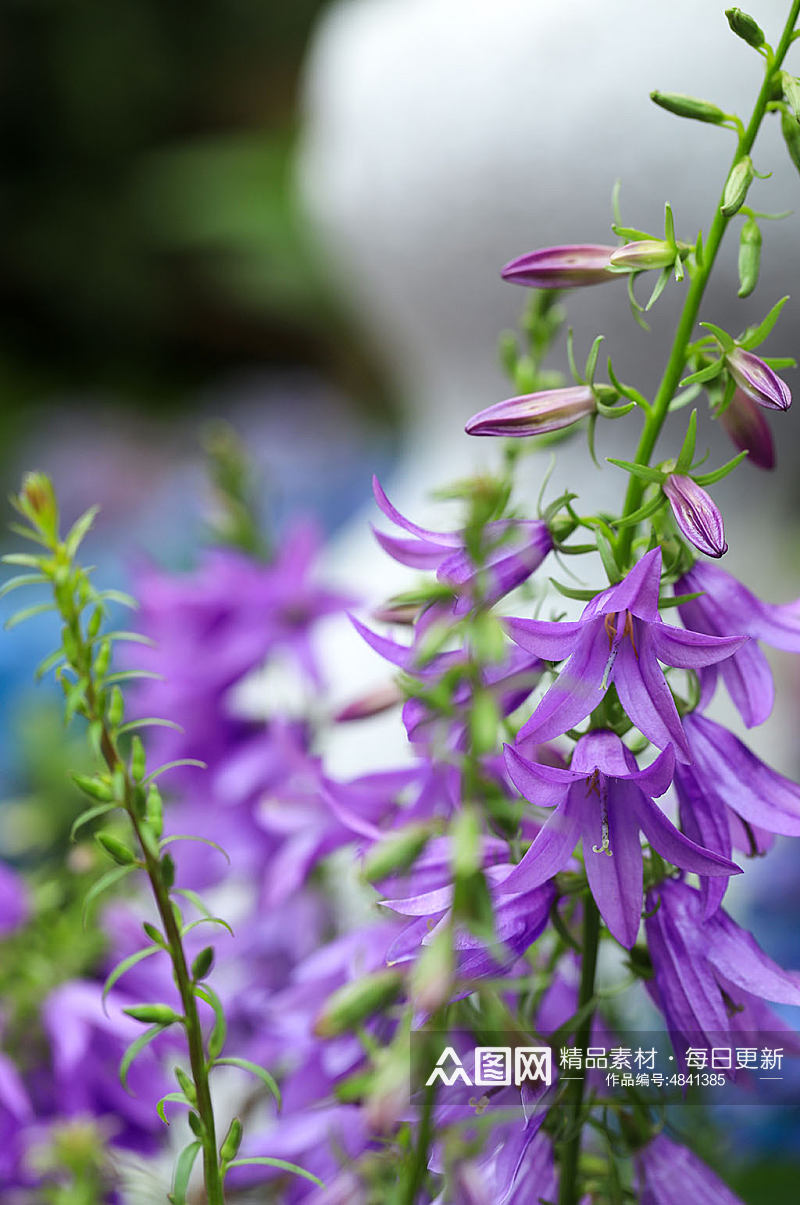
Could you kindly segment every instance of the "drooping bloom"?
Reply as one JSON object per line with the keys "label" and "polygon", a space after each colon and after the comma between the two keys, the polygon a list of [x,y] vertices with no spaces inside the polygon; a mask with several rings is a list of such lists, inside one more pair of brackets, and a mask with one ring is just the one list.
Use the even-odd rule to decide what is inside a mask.
{"label": "drooping bloom", "polygon": [[663,482],[662,489],[668,500],[679,529],[687,540],[702,552],[711,557],[720,558],[727,550],[728,546],[725,537],[722,515],[708,493],[690,477],[684,474],[670,473]]}
{"label": "drooping bloom", "polygon": [[544,434],[568,427],[596,410],[596,397],[588,386],[576,385],[568,387],[544,391],[513,397],[496,403],[479,412],[468,421],[465,427],[467,433],[475,436],[524,437]]}
{"label": "drooping bloom", "polygon": [[739,449],[748,452],[748,462],[766,470],[772,470],[775,465],[775,452],[773,440],[769,425],[761,410],[743,390],[737,388],[730,403],[719,418],[734,444]]}
{"label": "drooping bloom", "polygon": [[530,287],[565,289],[597,284],[613,279],[615,274],[609,271],[610,256],[616,250],[615,246],[590,244],[577,245],[561,245],[540,249],[515,258],[504,266],[501,273],[504,280]]}
{"label": "drooping bloom", "polygon": [[678,712],[658,661],[680,668],[701,668],[730,657],[746,641],[746,636],[708,635],[704,630],[683,630],[663,623],[658,615],[661,551],[659,546],[645,555],[619,584],[603,591],[588,603],[579,621],[550,622],[515,618],[505,621],[510,637],[527,650],[549,661],[569,660],[517,737],[518,743],[529,739],[541,742],[558,737],[586,717],[602,700],[609,683],[613,682],[626,713],[643,734],[661,749],[673,743],[678,760],[690,761],[690,755]]}
{"label": "drooping bloom", "polygon": [[788,1027],[763,1001],[800,1006],[800,974],[783,970],[765,954],[750,933],[740,927],[721,909],[705,919],[701,892],[681,881],[667,879],[648,893],[646,927],[648,947],[654,968],[654,979],[647,981],[648,990],[664,1015],[676,1054],[690,1046],[720,1046],[720,1039],[765,1031],[784,1032]]}
{"label": "drooping bloom", "polygon": [[437,533],[421,527],[406,518],[392,505],[377,479],[373,477],[373,492],[379,508],[394,524],[410,534],[412,539],[388,535],[376,530],[375,535],[382,548],[394,559],[413,568],[435,570],[438,580],[453,586],[456,596],[454,610],[456,614],[464,613],[478,601],[490,606],[530,577],[552,549],[553,543],[547,524],[542,520],[500,520],[488,523],[485,528],[486,556],[483,564],[477,566],[467,550],[464,531]]}
{"label": "drooping bloom", "polygon": [[769,664],[757,641],[761,641],[786,651],[800,652],[800,600],[784,604],[764,603],[732,576],[718,567],[699,562],[675,584],[676,595],[702,592],[699,597],[681,605],[679,609],[683,622],[696,631],[718,636],[747,635],[752,638],[719,665],[719,672],[747,727],[759,725],[770,715],[774,700],[774,685]]}
{"label": "drooping bloom", "polygon": [[[769,846],[771,833],[800,837],[800,786],[765,764],[737,736],[695,710],[683,720],[693,759],[691,766],[676,766],[675,779],[682,827],[691,838],[703,846],[730,858],[733,845],[751,855]],[[722,899],[726,884],[721,879],[703,879],[702,889],[707,915],[714,911]]]}
{"label": "drooping bloom", "polygon": [[694,1205],[745,1205],[690,1149],[673,1141],[663,1131],[636,1152],[634,1161],[640,1205],[685,1205],[689,1201]]}
{"label": "drooping bloom", "polygon": [[516,868],[505,881],[502,890],[529,890],[547,881],[567,864],[578,841],[582,839],[584,864],[592,894],[609,929],[621,944],[631,949],[636,940],[642,908],[643,884],[643,859],[639,833],[643,831],[654,848],[671,863],[702,875],[727,876],[741,871],[727,859],[700,846],[678,831],[652,800],[666,792],[673,778],[674,756],[669,747],[647,769],[639,770],[632,754],[613,732],[594,730],[577,742],[569,771],[529,761],[508,745],[506,749],[507,768],[514,783],[526,798],[540,806],[555,806],[554,812]]}
{"label": "drooping bloom", "polygon": [[792,398],[788,385],[760,358],[754,353],[736,345],[725,357],[727,368],[739,388],[750,398],[759,405],[769,409],[786,411],[790,407]]}

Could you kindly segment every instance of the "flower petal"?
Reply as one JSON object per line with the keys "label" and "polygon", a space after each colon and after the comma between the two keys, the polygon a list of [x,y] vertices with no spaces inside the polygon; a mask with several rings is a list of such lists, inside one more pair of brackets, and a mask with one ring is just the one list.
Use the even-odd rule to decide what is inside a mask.
{"label": "flower petal", "polygon": [[537,835],[531,846],[520,862],[497,889],[502,894],[524,892],[539,886],[561,870],[568,862],[574,850],[580,835],[580,817],[566,800],[557,808]]}
{"label": "flower petal", "polygon": [[549,740],[562,734],[586,717],[601,701],[605,693],[602,682],[609,655],[608,642],[602,627],[602,620],[583,625],[571,656],[556,680],[544,696],[532,716],[519,732],[517,742],[535,737],[537,743]]}
{"label": "flower petal", "polygon": [[578,638],[585,629],[584,620],[556,622],[524,619],[520,618],[509,618],[504,621],[504,626],[510,638],[522,648],[548,661],[561,661],[571,654]]}
{"label": "flower petal", "polygon": [[730,657],[748,643],[747,636],[714,636],[701,632],[684,630],[659,622],[651,625],[653,643],[658,659],[672,666],[680,668],[700,668],[723,661]]}
{"label": "flower petal", "polygon": [[678,830],[656,804],[631,784],[619,784],[628,788],[628,807],[637,815],[641,828],[650,843],[661,855],[675,866],[703,875],[719,876],[743,873],[740,868],[726,858],[696,844]]}
{"label": "flower petal", "polygon": [[[637,819],[627,806],[626,784],[609,778],[606,799],[610,853],[597,851],[602,847],[602,803],[595,794],[584,795],[580,803],[582,825],[584,862],[590,887],[599,910],[613,936],[629,950],[635,943],[640,925],[643,895],[643,860]],[[574,793],[582,789],[573,787]]]}
{"label": "flower petal", "polygon": [[653,625],[637,622],[638,654],[630,640],[622,640],[612,674],[621,703],[633,723],[658,747],[664,749],[672,743],[678,760],[688,762],[691,756],[673,698],[657,660],[652,635]]}
{"label": "flower petal", "polygon": [[532,762],[522,756],[511,745],[506,745],[504,750],[505,762],[509,777],[521,795],[536,805],[545,807],[556,806],[564,801],[571,784],[585,776],[577,772]]}

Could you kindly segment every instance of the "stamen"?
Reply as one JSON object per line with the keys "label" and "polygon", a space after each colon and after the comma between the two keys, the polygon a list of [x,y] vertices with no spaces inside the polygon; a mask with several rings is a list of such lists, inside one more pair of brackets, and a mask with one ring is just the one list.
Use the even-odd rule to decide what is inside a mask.
{"label": "stamen", "polygon": [[[599,854],[603,853],[613,857],[610,845],[610,832],[607,807],[606,786],[604,781],[602,787],[598,792],[601,799],[601,842],[600,846],[594,845],[592,848],[594,852]],[[595,773],[598,777],[597,785],[599,786],[599,774],[596,769]]]}
{"label": "stamen", "polygon": [[633,619],[630,611],[626,611],[626,617],[623,632],[623,636],[627,635],[631,641],[635,656],[638,662],[638,652],[634,638]]}

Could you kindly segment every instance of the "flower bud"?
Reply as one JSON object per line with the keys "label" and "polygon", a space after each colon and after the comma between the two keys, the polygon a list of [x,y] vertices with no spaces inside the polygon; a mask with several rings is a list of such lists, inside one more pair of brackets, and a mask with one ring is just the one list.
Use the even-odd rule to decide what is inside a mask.
{"label": "flower bud", "polygon": [[415,862],[432,836],[432,830],[430,824],[413,824],[389,835],[375,844],[366,856],[363,865],[363,875],[369,881],[379,881],[393,874],[407,870]]}
{"label": "flower bud", "polygon": [[316,1020],[313,1032],[320,1037],[334,1037],[355,1028],[370,1016],[385,1009],[400,995],[403,985],[403,978],[399,971],[383,970],[364,976],[341,987],[330,996]]}
{"label": "flower bud", "polygon": [[672,265],[675,261],[676,255],[675,248],[669,243],[663,240],[645,239],[628,243],[614,250],[610,258],[611,265],[615,268],[627,268],[635,271],[639,271],[662,268]]}
{"label": "flower bud", "polygon": [[796,119],[800,122],[800,81],[788,72],[783,71],[780,78],[781,90],[783,97],[792,110]]}
{"label": "flower bud", "polygon": [[128,1007],[122,1011],[141,1023],[168,1025],[181,1021],[182,1017],[169,1006],[162,1004],[147,1004]]}
{"label": "flower bud", "polygon": [[741,390],[737,388],[730,403],[720,416],[720,420],[736,447],[749,453],[748,461],[767,471],[773,469],[775,464],[774,444],[768,423],[760,408]]}
{"label": "flower bud", "polygon": [[800,125],[793,115],[785,111],[781,112],[781,131],[790,157],[795,166],[800,170]]}
{"label": "flower bud", "polygon": [[752,162],[749,156],[744,156],[733,167],[726,183],[720,208],[722,213],[726,217],[731,217],[740,209],[744,202],[754,175]]}
{"label": "flower bud", "polygon": [[210,970],[214,960],[214,951],[213,947],[209,946],[200,951],[192,963],[191,970],[192,979],[195,981],[203,980],[207,975]]}
{"label": "flower bud", "polygon": [[614,250],[613,246],[590,244],[580,245],[561,245],[537,250],[514,259],[503,267],[501,275],[504,280],[530,287],[545,289],[566,289],[598,284],[613,279],[614,275],[608,269],[610,255]]}
{"label": "flower bud", "polygon": [[20,508],[42,532],[51,539],[56,539],[58,524],[58,507],[52,484],[47,476],[40,472],[30,472],[24,475],[19,501]]}
{"label": "flower bud", "polygon": [[663,491],[670,503],[677,525],[686,539],[704,554],[719,559],[727,550],[728,546],[725,539],[723,521],[720,511],[707,492],[687,475],[671,473],[667,476],[662,486]]}
{"label": "flower bud", "polygon": [[123,866],[132,865],[136,862],[136,858],[132,851],[121,841],[111,834],[104,832],[99,832],[94,836],[97,842],[117,864]]}
{"label": "flower bud", "polygon": [[444,928],[429,939],[429,944],[423,946],[413,966],[410,983],[410,994],[415,1008],[427,1013],[435,1012],[452,998],[454,988],[455,960],[453,948],[453,938],[449,928]]}
{"label": "flower bud", "polygon": [[465,429],[469,435],[484,436],[519,437],[543,434],[570,426],[585,416],[595,412],[596,402],[593,392],[588,386],[573,386],[565,388],[545,391],[519,396],[499,402],[474,415],[466,425]]}
{"label": "flower bud", "polygon": [[92,777],[81,774],[73,773],[71,777],[76,786],[88,796],[99,802],[111,802],[114,797],[111,785],[97,777]]}
{"label": "flower bud", "polygon": [[234,1159],[238,1152],[242,1137],[242,1124],[239,1118],[234,1117],[231,1123],[227,1134],[220,1148],[220,1157],[222,1161],[226,1163]]}
{"label": "flower bud", "polygon": [[174,1071],[177,1081],[184,1095],[191,1104],[197,1104],[197,1099],[196,1090],[193,1080],[179,1066],[175,1066]]}
{"label": "flower bud", "polygon": [[720,124],[726,120],[726,114],[716,105],[696,98],[681,94],[664,93],[656,90],[650,93],[650,97],[657,105],[674,114],[680,116],[713,124]]}
{"label": "flower bud", "polygon": [[727,368],[736,383],[743,392],[754,401],[765,408],[786,411],[791,404],[791,393],[788,386],[766,363],[753,353],[743,348],[736,346],[726,357]]}
{"label": "flower bud", "polygon": [[742,226],[740,236],[738,267],[740,284],[738,295],[742,299],[748,297],[754,290],[758,281],[760,266],[762,236],[759,226],[754,218],[748,217]]}
{"label": "flower bud", "polygon": [[403,693],[393,681],[373,690],[350,703],[336,713],[333,718],[336,723],[343,723],[373,717],[394,707],[405,699]]}
{"label": "flower bud", "polygon": [[754,18],[737,7],[733,7],[725,11],[730,28],[736,35],[744,40],[751,46],[756,49],[760,48],[764,43],[765,39],[764,33],[757,23]]}

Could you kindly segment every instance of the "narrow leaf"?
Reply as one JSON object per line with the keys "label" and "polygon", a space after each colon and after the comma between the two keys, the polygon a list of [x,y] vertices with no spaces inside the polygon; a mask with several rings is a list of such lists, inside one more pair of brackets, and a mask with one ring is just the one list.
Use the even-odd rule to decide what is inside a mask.
{"label": "narrow leaf", "polygon": [[4,564],[15,565],[40,570],[42,558],[36,556],[32,554],[16,553],[3,555],[0,559]]}
{"label": "narrow leaf", "polygon": [[122,1086],[128,1094],[132,1094],[127,1082],[127,1075],[132,1064],[142,1050],[164,1031],[166,1026],[159,1024],[155,1024],[148,1029],[131,1043],[124,1053],[119,1070],[119,1079]]}
{"label": "narrow leaf", "polygon": [[71,827],[69,837],[70,841],[74,841],[78,832],[84,825],[101,816],[120,807],[118,803],[112,801],[107,803],[100,804],[84,811],[76,818]]}
{"label": "narrow leaf", "polygon": [[738,341],[739,345],[749,350],[755,348],[767,338],[775,325],[783,307],[789,299],[788,295],[780,299],[772,308],[760,324],[746,332],[743,338]]}
{"label": "narrow leaf", "polygon": [[83,513],[75,522],[70,529],[65,542],[68,555],[70,559],[74,557],[82,541],[90,529],[99,510],[99,506],[92,506]]}
{"label": "narrow leaf", "polygon": [[202,843],[214,849],[222,855],[230,865],[231,859],[225,849],[215,842],[207,838],[195,835],[187,835],[180,834],[169,836],[160,842],[159,849],[161,851],[173,842],[184,841]]}
{"label": "narrow leaf", "polygon": [[614,458],[607,458],[608,462],[615,465],[636,476],[653,483],[661,484],[664,478],[664,474],[648,466],[634,464],[630,462]]}
{"label": "narrow leaf", "polygon": [[676,471],[679,473],[685,473],[691,464],[694,458],[696,442],[697,416],[697,411],[693,410],[690,417],[685,437],[676,464]]}
{"label": "narrow leaf", "polygon": [[595,598],[597,594],[601,592],[601,587],[596,590],[577,588],[562,584],[552,577],[548,579],[558,592],[565,597],[579,601],[590,601]]}
{"label": "narrow leaf", "polygon": [[214,1010],[215,1022],[207,1043],[209,1057],[214,1061],[219,1056],[223,1048],[227,1032],[227,1025],[223,1008],[218,996],[208,984],[204,983],[195,985],[195,994],[205,1001]]}
{"label": "narrow leaf", "polygon": [[724,361],[720,359],[689,375],[682,379],[680,383],[681,388],[697,384],[701,384],[711,380],[718,376],[722,370]]}
{"label": "narrow leaf", "polygon": [[183,1149],[177,1161],[176,1165],[172,1192],[170,1196],[171,1205],[186,1205],[187,1192],[192,1170],[198,1154],[202,1148],[202,1142],[194,1141]]}
{"label": "narrow leaf", "polygon": [[104,891],[118,882],[128,874],[137,869],[135,865],[115,866],[94,883],[87,893],[83,903],[82,914],[82,920],[85,928],[87,922],[89,906]]}
{"label": "narrow leaf", "polygon": [[61,661],[65,659],[65,655],[62,649],[59,648],[42,660],[36,668],[34,675],[36,682],[40,681],[45,675]]}
{"label": "narrow leaf", "polygon": [[229,932],[231,936],[234,936],[234,932],[231,926],[223,918],[212,916],[203,916],[181,927],[181,936],[184,936],[194,929],[204,924],[209,923],[223,927]]}
{"label": "narrow leaf", "polygon": [[41,574],[26,574],[22,575],[17,575],[4,583],[0,588],[0,598],[1,598],[18,588],[29,585],[39,584],[47,580],[45,576]]}
{"label": "narrow leaf", "polygon": [[154,780],[170,770],[177,767],[188,766],[206,769],[208,768],[207,763],[197,759],[187,758],[172,761],[160,766],[143,780],[143,785],[147,785]]}
{"label": "narrow leaf", "polygon": [[619,520],[615,525],[618,529],[624,527],[641,522],[657,513],[665,504],[666,500],[663,494],[659,493],[637,510],[630,515]]}
{"label": "narrow leaf", "polygon": [[181,1092],[173,1092],[167,1094],[160,1099],[157,1104],[156,1109],[159,1116],[165,1125],[169,1126],[169,1121],[166,1115],[164,1107],[166,1103],[181,1103],[192,1109],[192,1103],[186,1099],[185,1095]]}
{"label": "narrow leaf", "polygon": [[51,602],[46,602],[33,605],[29,607],[19,610],[6,620],[3,626],[5,630],[10,630],[29,619],[41,614],[52,612],[56,610],[55,604]]}
{"label": "narrow leaf", "polygon": [[227,1164],[226,1172],[234,1167],[256,1165],[274,1167],[285,1170],[309,1180],[321,1187],[325,1187],[324,1182],[316,1176],[292,1163],[281,1159],[268,1157],[249,1157],[233,1160]]}
{"label": "narrow leaf", "polygon": [[704,486],[712,484],[721,480],[737,467],[747,456],[748,452],[744,450],[721,467],[706,474],[700,475],[694,475],[693,478],[697,484]]}
{"label": "narrow leaf", "polygon": [[282,1104],[282,1099],[279,1086],[271,1073],[261,1066],[249,1060],[237,1057],[223,1057],[215,1060],[211,1067],[222,1066],[233,1066],[249,1072],[262,1080],[274,1097],[280,1110]]}
{"label": "narrow leaf", "polygon": [[135,731],[140,728],[157,726],[158,727],[165,727],[182,733],[184,730],[181,725],[173,721],[157,717],[147,717],[142,719],[128,721],[120,726],[117,730],[119,735],[124,735],[125,733]]}
{"label": "narrow leaf", "polygon": [[158,952],[163,952],[163,948],[158,945],[151,945],[134,953],[118,964],[110,973],[106,979],[103,988],[101,997],[104,1009],[107,995],[119,979],[131,968],[148,957]]}

